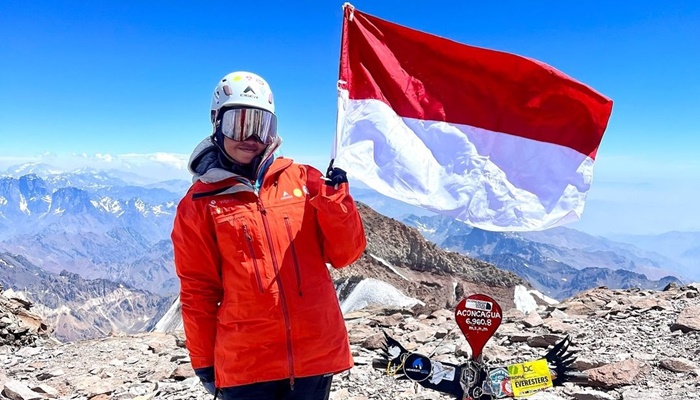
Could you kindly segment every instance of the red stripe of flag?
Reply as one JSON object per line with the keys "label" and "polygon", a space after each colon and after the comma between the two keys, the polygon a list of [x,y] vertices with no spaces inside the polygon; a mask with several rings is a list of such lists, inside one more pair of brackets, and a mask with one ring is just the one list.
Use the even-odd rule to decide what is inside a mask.
{"label": "red stripe of flag", "polygon": [[346,7],[344,21],[340,68],[340,80],[346,82],[350,100],[375,99],[386,103],[401,117],[461,124],[568,147],[594,159],[612,110],[612,100],[546,64],[513,54],[470,46],[398,25]]}

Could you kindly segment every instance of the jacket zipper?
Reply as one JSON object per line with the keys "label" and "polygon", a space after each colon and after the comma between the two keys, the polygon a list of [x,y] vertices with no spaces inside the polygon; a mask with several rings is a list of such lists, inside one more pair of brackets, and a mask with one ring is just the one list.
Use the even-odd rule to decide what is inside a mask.
{"label": "jacket zipper", "polygon": [[286,328],[286,334],[288,354],[288,360],[290,375],[290,386],[292,391],[294,388],[294,382],[295,378],[294,374],[293,351],[291,336],[291,326],[290,317],[280,273],[279,271],[277,259],[272,242],[272,235],[271,237],[269,222],[267,218],[267,212],[259,196],[257,201],[259,210],[261,212],[263,223],[271,254],[271,258],[279,289],[281,298],[281,302]]}
{"label": "jacket zipper", "polygon": [[302,279],[297,254],[294,243],[290,220],[289,216],[286,213],[284,218],[287,231],[290,242],[290,246],[292,254],[295,270],[297,281],[297,287],[299,296],[303,296],[302,287]]}
{"label": "jacket zipper", "polygon": [[250,234],[248,229],[247,224],[243,224],[243,229],[248,247],[253,263],[256,278],[259,290],[262,293],[264,293],[264,288],[262,282],[261,275],[256,257],[255,256],[252,240],[252,236]]}

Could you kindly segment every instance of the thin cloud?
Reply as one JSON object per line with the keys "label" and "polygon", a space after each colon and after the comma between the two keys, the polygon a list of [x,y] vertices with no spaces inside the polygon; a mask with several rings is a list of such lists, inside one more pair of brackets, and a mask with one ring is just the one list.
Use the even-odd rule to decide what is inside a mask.
{"label": "thin cloud", "polygon": [[62,172],[69,172],[77,169],[90,168],[97,170],[115,170],[138,174],[148,181],[158,181],[174,179],[182,179],[189,180],[190,176],[187,167],[188,155],[171,153],[146,153],[142,154],[134,153],[117,155],[104,153],[89,154],[85,153],[79,153],[60,155],[49,153],[43,153],[38,155],[17,157],[13,156],[0,156],[0,172],[5,171],[9,168],[28,163],[46,164]]}
{"label": "thin cloud", "polygon": [[189,159],[189,155],[172,153],[157,152],[157,153],[140,154],[134,153],[126,154],[119,156],[121,159],[134,164],[141,164],[151,162],[153,162],[165,165],[181,170],[186,171],[187,169],[187,163]]}

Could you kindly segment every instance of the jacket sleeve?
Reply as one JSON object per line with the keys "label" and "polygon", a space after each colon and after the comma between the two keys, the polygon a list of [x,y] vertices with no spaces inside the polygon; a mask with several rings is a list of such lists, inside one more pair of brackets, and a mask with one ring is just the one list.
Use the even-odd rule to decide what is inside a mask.
{"label": "jacket sleeve", "polygon": [[181,201],[178,207],[171,236],[174,248],[175,269],[180,280],[180,299],[187,346],[190,354],[192,367],[196,369],[214,366],[214,347],[216,336],[218,306],[222,298],[223,290],[220,272],[220,255],[216,244],[214,224],[207,208],[207,202],[203,200],[193,200],[190,192]]}
{"label": "jacket sleeve", "polygon": [[330,186],[325,185],[321,172],[311,167],[307,167],[307,185],[311,196],[310,203],[316,210],[317,220],[321,233],[321,239],[323,252],[326,259],[334,268],[341,268],[354,262],[361,256],[366,246],[366,239],[362,221],[354,201],[349,193],[348,183],[340,184],[337,190]]}

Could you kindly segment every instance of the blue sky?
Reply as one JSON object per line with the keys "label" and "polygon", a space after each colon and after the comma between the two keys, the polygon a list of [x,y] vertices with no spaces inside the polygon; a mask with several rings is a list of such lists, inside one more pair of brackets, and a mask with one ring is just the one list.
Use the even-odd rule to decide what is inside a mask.
{"label": "blue sky", "polygon": [[[143,2],[7,1],[0,3],[0,168],[25,159],[64,159],[75,152],[93,160],[95,154],[175,154],[184,157],[209,131],[208,110],[211,93],[218,79],[232,70],[248,70],[266,77],[275,93],[285,155],[322,167],[328,158],[334,131],[342,2],[325,1],[288,3],[278,2]],[[555,1],[445,2],[439,3],[354,1],[354,7],[384,19],[474,45],[511,52],[541,60],[586,83],[615,100],[613,115],[598,154],[594,182],[583,221],[573,226],[593,233],[700,230],[700,216],[693,211],[700,191],[700,23],[700,1],[568,2]]]}

